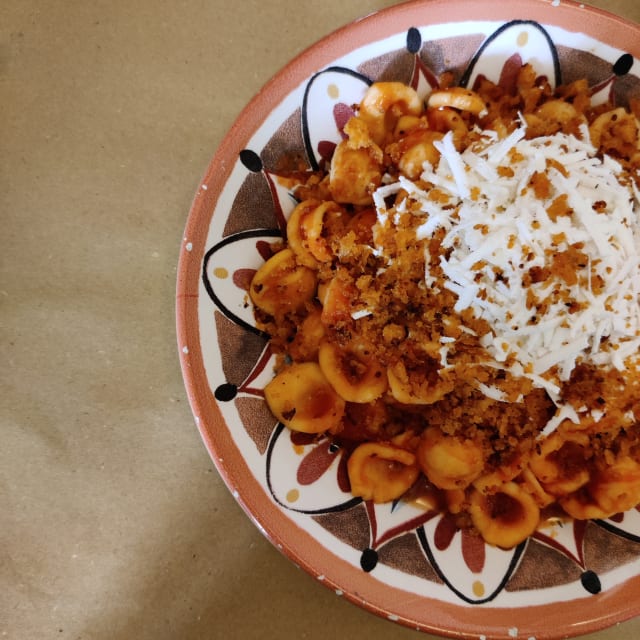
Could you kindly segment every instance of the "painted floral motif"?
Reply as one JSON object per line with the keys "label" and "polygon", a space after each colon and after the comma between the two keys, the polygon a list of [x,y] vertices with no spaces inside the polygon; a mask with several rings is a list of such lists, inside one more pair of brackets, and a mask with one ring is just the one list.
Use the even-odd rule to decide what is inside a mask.
{"label": "painted floral motif", "polygon": [[[268,345],[268,337],[255,327],[252,311],[245,295],[257,267],[270,256],[272,241],[283,234],[287,218],[297,203],[275,170],[267,165],[265,150],[244,149],[239,158],[250,180],[260,180],[272,199],[271,226],[231,232],[211,247],[204,256],[202,274],[204,286],[218,314],[253,338],[241,365],[222,362],[227,379],[220,381],[213,394],[219,403],[236,403],[246,430],[267,432],[269,438],[250,433],[264,460],[265,483],[274,501],[285,510],[309,516],[346,543],[360,551],[360,566],[364,572],[374,572],[381,562],[431,581],[441,581],[462,601],[475,605],[495,600],[504,590],[545,587],[577,580],[586,593],[599,593],[603,587],[598,572],[609,568],[609,564],[593,552],[595,529],[617,540],[622,561],[640,556],[640,513],[636,510],[594,523],[546,522],[530,539],[511,550],[500,550],[457,528],[452,518],[429,507],[422,498],[428,496],[429,486],[416,486],[401,500],[381,506],[352,497],[345,468],[346,452],[326,438],[290,432],[264,411],[244,409],[252,399],[263,407],[262,390],[272,371],[273,356]],[[419,29],[411,27],[406,34],[406,49],[395,54],[396,61],[373,62],[355,70],[334,65],[317,73],[307,82],[299,114],[301,139],[309,169],[316,169],[329,161],[353,109],[375,78],[387,79],[388,69],[398,70],[394,78],[411,84],[422,98],[438,86],[437,73],[443,70],[429,54],[434,44],[423,42]],[[562,54],[543,27],[531,21],[512,21],[500,27],[479,46],[459,74],[459,83],[472,88],[483,76],[506,87],[515,81],[516,70],[528,61],[555,86],[562,82]],[[596,64],[599,76],[593,78],[593,59],[588,60],[593,103],[622,100],[631,82],[640,96],[640,80],[631,77],[620,91],[618,85],[626,78],[635,60],[625,53],[612,65]],[[560,576],[526,578],[545,565],[537,560],[541,556],[561,558],[571,570]],[[397,558],[394,550],[403,548],[403,561]],[[230,273],[228,265],[243,264]],[[228,339],[218,331],[219,343]]]}

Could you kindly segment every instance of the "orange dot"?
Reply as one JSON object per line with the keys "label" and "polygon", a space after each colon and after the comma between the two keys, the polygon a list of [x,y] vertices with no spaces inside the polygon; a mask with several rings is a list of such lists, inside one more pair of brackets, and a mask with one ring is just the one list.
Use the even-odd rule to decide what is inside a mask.
{"label": "orange dot", "polygon": [[226,279],[229,275],[229,273],[227,269],[223,267],[216,267],[213,272],[215,277],[219,278],[220,279]]}

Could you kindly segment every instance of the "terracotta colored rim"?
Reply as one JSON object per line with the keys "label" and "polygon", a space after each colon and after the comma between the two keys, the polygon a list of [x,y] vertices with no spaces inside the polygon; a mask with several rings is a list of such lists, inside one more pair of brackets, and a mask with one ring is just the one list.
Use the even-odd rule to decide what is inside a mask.
{"label": "terracotta colored rim", "polygon": [[240,114],[214,156],[202,180],[208,189],[199,189],[193,201],[186,226],[179,260],[176,301],[177,337],[182,370],[188,396],[201,436],[220,474],[245,511],[278,549],[313,576],[323,576],[323,584],[344,594],[346,598],[380,616],[389,617],[406,626],[449,637],[480,637],[510,640],[516,627],[519,637],[541,640],[575,636],[596,631],[640,614],[640,575],[603,593],[563,603],[513,608],[458,606],[386,586],[333,554],[285,516],[252,475],[230,436],[207,381],[200,345],[198,314],[199,284],[209,222],[220,192],[229,177],[239,152],[270,111],[286,96],[315,72],[355,48],[406,30],[411,26],[475,20],[507,21],[513,19],[526,19],[578,31],[640,57],[640,26],[609,13],[568,0],[559,3],[546,0],[414,0],[372,14],[336,31],[307,49],[269,81]]}

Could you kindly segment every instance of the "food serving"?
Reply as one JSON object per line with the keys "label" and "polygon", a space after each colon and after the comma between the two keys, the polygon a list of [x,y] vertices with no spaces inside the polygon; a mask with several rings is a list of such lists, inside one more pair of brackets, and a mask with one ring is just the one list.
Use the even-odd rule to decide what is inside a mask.
{"label": "food serving", "polygon": [[[608,518],[640,503],[640,162],[639,103],[631,101],[628,108],[592,105],[586,79],[555,88],[525,63],[509,87],[480,78],[471,89],[453,86],[446,72],[424,103],[412,87],[396,82],[373,83],[349,120],[329,165],[300,179],[294,190],[299,203],[288,220],[286,239],[272,247],[274,254],[256,273],[249,288],[258,326],[269,334],[278,359],[275,376],[263,391],[269,407],[278,420],[294,431],[328,435],[348,453],[348,474],[353,495],[381,503],[401,498],[426,500],[455,516],[460,527],[476,531],[486,542],[507,549],[520,543],[547,517]],[[425,479],[430,490],[416,492]]]}

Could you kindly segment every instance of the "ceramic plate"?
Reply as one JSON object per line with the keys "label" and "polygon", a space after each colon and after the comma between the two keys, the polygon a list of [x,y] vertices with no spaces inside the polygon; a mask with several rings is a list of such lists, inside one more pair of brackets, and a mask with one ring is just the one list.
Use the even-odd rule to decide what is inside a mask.
{"label": "ceramic plate", "polygon": [[373,612],[410,627],[446,636],[484,638],[559,638],[590,632],[640,614],[640,513],[633,511],[610,520],[542,528],[524,543],[509,551],[492,548],[453,527],[447,518],[402,502],[380,506],[351,497],[345,482],[343,454],[326,440],[316,441],[282,428],[267,410],[261,390],[272,375],[272,358],[266,336],[256,329],[245,294],[252,275],[269,254],[269,244],[282,235],[283,224],[296,202],[277,174],[292,160],[314,169],[332,152],[350,110],[373,80],[399,80],[413,85],[424,96],[434,87],[441,71],[452,70],[460,83],[470,86],[479,73],[497,81],[510,64],[529,62],[555,84],[586,76],[596,102],[612,97],[619,105],[640,94],[640,27],[600,11],[566,1],[415,1],[390,8],[343,28],[305,51],[269,82],[240,115],[214,157],[195,196],[182,243],[177,290],[178,339],[184,378],[198,428],[217,468],[240,504],[277,547],[330,589]]}

